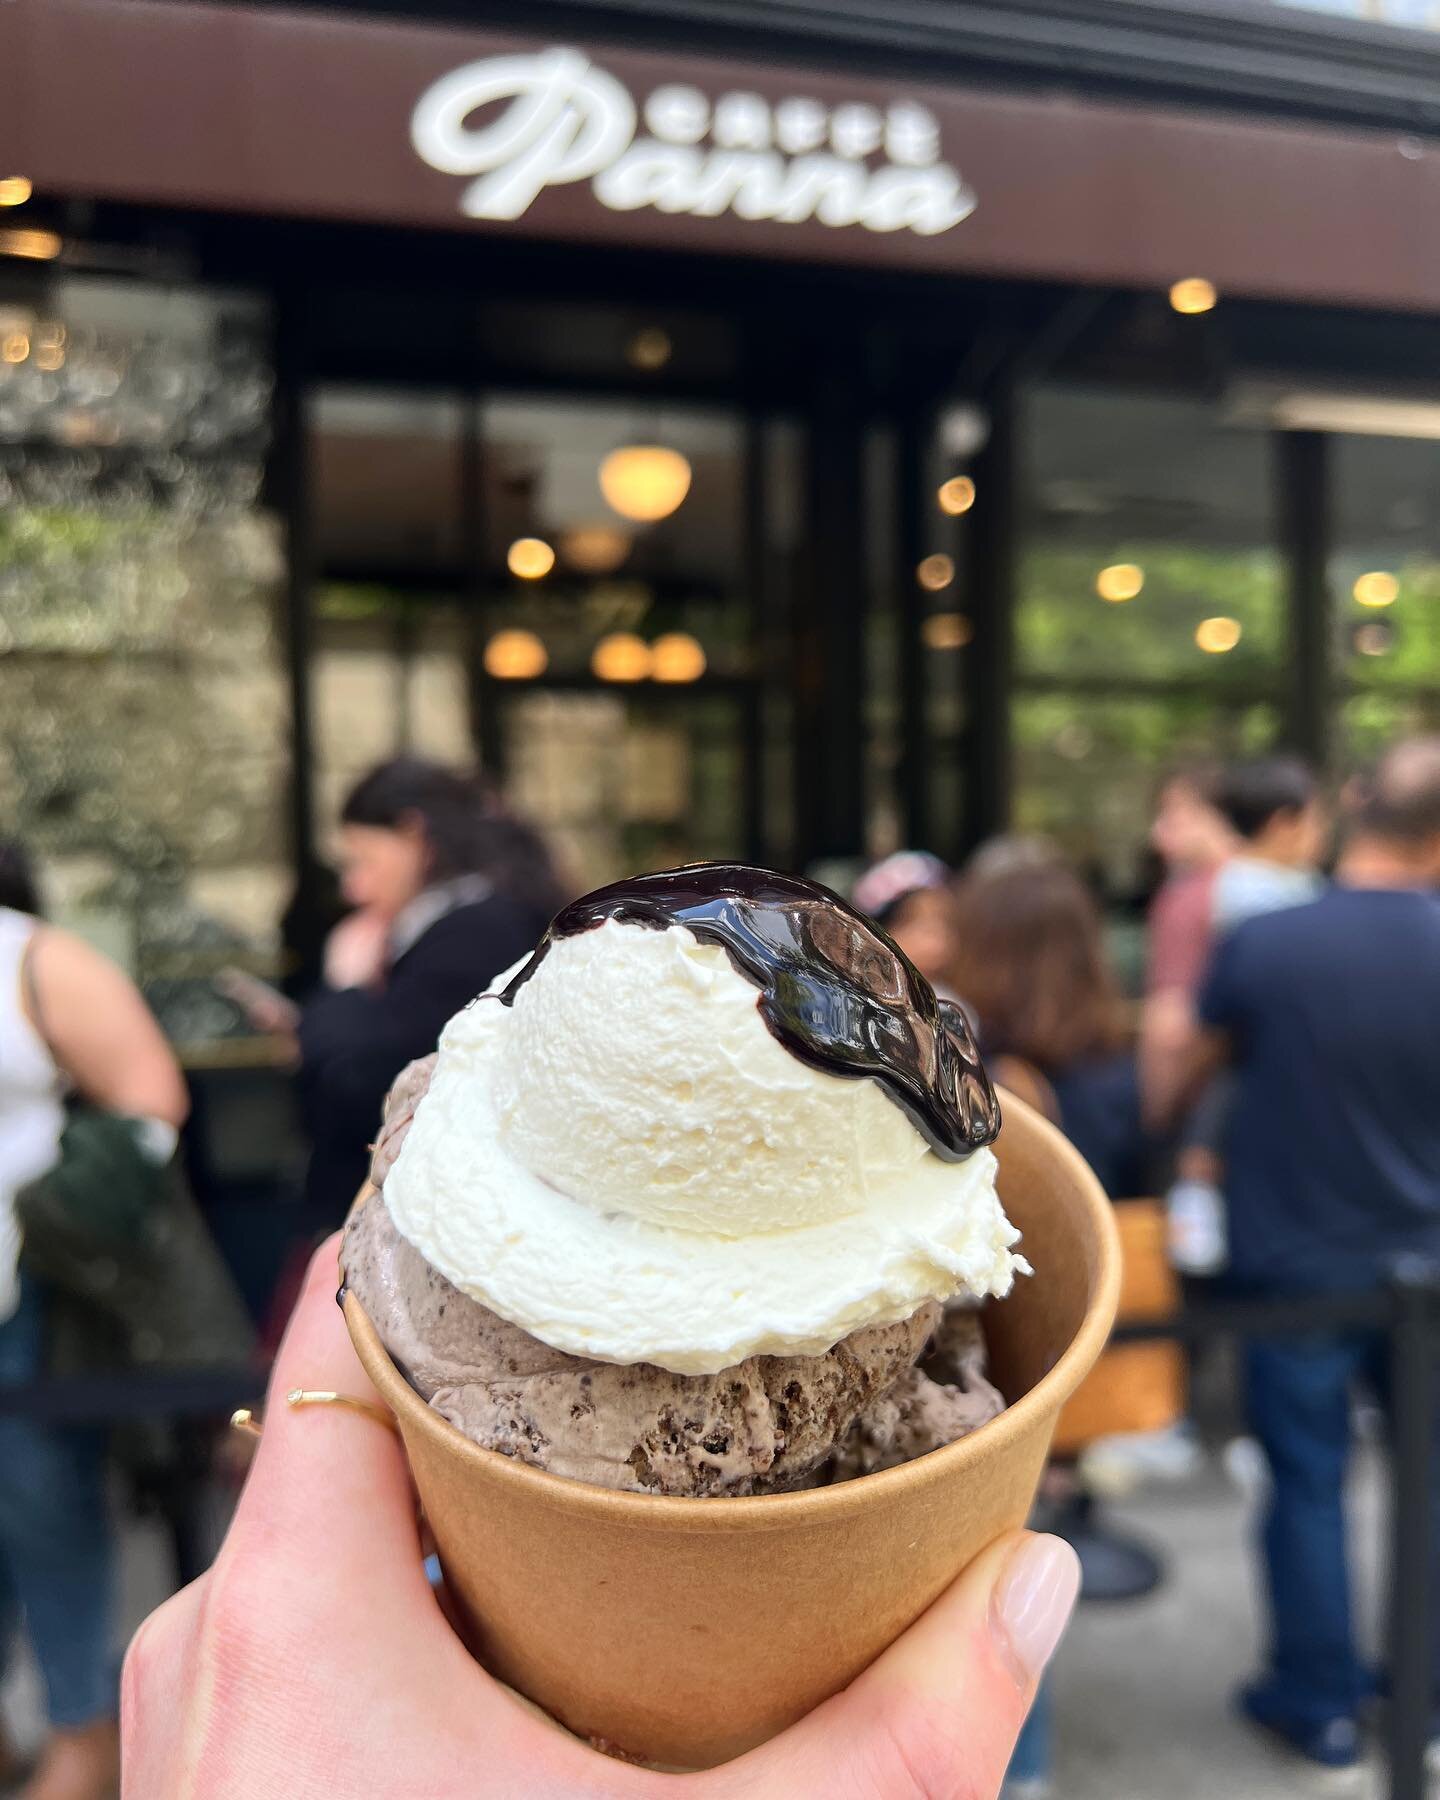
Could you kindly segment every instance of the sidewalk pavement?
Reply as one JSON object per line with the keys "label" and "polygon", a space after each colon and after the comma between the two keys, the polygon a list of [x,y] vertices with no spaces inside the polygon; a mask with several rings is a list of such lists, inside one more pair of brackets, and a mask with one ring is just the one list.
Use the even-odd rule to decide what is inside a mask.
{"label": "sidewalk pavement", "polygon": [[[1142,1536],[1168,1559],[1168,1578],[1159,1592],[1140,1603],[1082,1606],[1053,1668],[1058,1718],[1056,1800],[1304,1800],[1308,1795],[1345,1793],[1357,1800],[1381,1800],[1385,1789],[1376,1763],[1345,1789],[1272,1750],[1232,1716],[1231,1691],[1254,1667],[1259,1630],[1248,1541],[1253,1502],[1212,1464],[1182,1486],[1150,1489],[1107,1510],[1110,1521]],[[1357,1457],[1351,1516],[1362,1626],[1373,1638],[1384,1532],[1383,1475],[1375,1455]],[[166,1592],[166,1548],[154,1524],[130,1523],[123,1535],[121,1624],[127,1636]],[[42,1730],[39,1686],[32,1664],[23,1656],[0,1688],[0,1702],[21,1747],[34,1745]]]}
{"label": "sidewalk pavement", "polygon": [[[1271,1748],[1231,1712],[1231,1692],[1254,1670],[1260,1638],[1259,1603],[1248,1545],[1257,1498],[1248,1498],[1213,1464],[1179,1487],[1149,1490],[1107,1512],[1109,1522],[1135,1532],[1167,1558],[1168,1578],[1157,1594],[1137,1603],[1082,1606],[1054,1665],[1057,1709],[1056,1800],[1297,1800],[1306,1795],[1344,1793],[1366,1800],[1385,1792],[1378,1756],[1348,1787]],[[1351,1535],[1360,1626],[1368,1642],[1374,1639],[1385,1524],[1382,1468],[1373,1452],[1359,1457],[1351,1491]]]}

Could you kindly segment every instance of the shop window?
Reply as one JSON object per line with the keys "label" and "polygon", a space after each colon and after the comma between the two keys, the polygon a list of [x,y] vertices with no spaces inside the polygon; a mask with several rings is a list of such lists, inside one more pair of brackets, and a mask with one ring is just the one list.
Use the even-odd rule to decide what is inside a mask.
{"label": "shop window", "polygon": [[1369,436],[1337,436],[1330,439],[1331,543],[1329,583],[1335,639],[1335,662],[1343,699],[1340,755],[1348,767],[1368,761],[1398,735],[1440,728],[1440,441]]}
{"label": "shop window", "polygon": [[1264,433],[1227,428],[1211,405],[1191,398],[1049,386],[1028,394],[1023,412],[1018,608],[1016,621],[1015,816],[1019,826],[1056,836],[1114,898],[1130,894],[1139,880],[1154,779],[1168,765],[1191,757],[1254,754],[1275,738],[1285,650],[1284,590],[1271,513],[1270,440]]}
{"label": "shop window", "polygon": [[[755,840],[756,821],[746,817],[747,757],[772,765],[776,731],[764,702],[769,664],[753,582],[756,567],[744,505],[747,431],[734,411],[540,395],[481,396],[398,389],[331,388],[317,396],[312,464],[322,581],[317,592],[314,675],[317,828],[322,845],[345,790],[367,766],[402,749],[464,762],[477,756],[501,773],[514,804],[550,835],[574,884],[592,885],[630,869],[693,857],[739,855]],[[770,427],[757,436],[767,469],[793,461],[793,443]],[[764,554],[780,558],[784,507],[775,503]]]}
{"label": "shop window", "polygon": [[746,693],[758,693],[757,617],[744,497],[745,432],[739,415],[721,410],[529,395],[488,399],[481,408],[482,496],[486,538],[481,693],[515,801],[555,837],[576,880],[594,883],[633,869],[697,857],[741,854],[746,846],[744,759],[764,748],[750,738]]}
{"label": "shop window", "polygon": [[283,812],[289,777],[288,704],[277,617],[284,566],[278,525],[260,503],[271,394],[266,312],[247,297],[208,290],[66,277],[0,295],[0,817],[39,858],[53,914],[92,938],[138,975],[174,1038],[191,1047],[238,1030],[238,1017],[210,981],[221,964],[243,958],[265,973],[279,974],[278,922],[291,890]]}
{"label": "shop window", "polygon": [[393,388],[336,387],[321,390],[314,401],[310,469],[319,575],[313,603],[311,683],[314,749],[313,790],[316,835],[323,852],[348,789],[375,763],[408,752],[462,764],[473,759],[468,674],[471,645],[459,595],[466,581],[462,563],[466,509],[463,448],[464,406],[458,395]]}
{"label": "shop window", "polygon": [[1015,829],[1054,837],[1102,891],[1117,900],[1132,895],[1142,874],[1145,837],[1157,780],[1166,768],[1190,761],[1249,756],[1263,752],[1277,735],[1279,709],[1267,702],[1229,703],[1198,693],[1143,697],[1056,692],[1017,694],[1012,713],[1016,768]]}

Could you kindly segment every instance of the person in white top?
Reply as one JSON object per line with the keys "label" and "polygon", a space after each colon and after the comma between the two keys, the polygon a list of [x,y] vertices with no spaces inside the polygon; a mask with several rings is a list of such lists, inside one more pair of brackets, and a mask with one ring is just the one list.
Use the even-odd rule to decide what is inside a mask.
{"label": "person in white top", "polygon": [[[42,923],[23,851],[0,844],[0,1385],[25,1385],[43,1374],[47,1296],[24,1272],[14,1201],[18,1191],[58,1161],[64,1094],[71,1090],[98,1107],[180,1128],[188,1106],[182,1075],[158,1025],[127,975],[80,939]],[[106,1505],[103,1433],[55,1425],[17,1413],[0,1413],[0,1643],[13,1641],[17,1612],[21,1612],[46,1685],[51,1734],[38,1767],[21,1791],[21,1800],[100,1800],[113,1792],[118,1770],[116,1666],[112,1632],[112,1542]],[[0,1748],[0,1788],[9,1773]]]}

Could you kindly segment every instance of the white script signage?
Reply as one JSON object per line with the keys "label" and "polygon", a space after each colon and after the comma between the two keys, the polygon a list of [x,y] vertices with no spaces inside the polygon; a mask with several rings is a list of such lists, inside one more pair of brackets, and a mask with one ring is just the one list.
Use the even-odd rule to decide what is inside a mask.
{"label": "white script signage", "polygon": [[935,115],[916,102],[826,104],[800,96],[771,102],[752,92],[734,91],[712,96],[687,83],[657,86],[640,105],[627,86],[576,49],[558,47],[474,61],[441,77],[423,94],[412,115],[411,137],[420,158],[439,171],[471,178],[461,197],[461,211],[476,219],[517,220],[545,190],[587,181],[600,205],[620,213],[651,207],[661,213],[826,225],[931,236],[951,230],[974,211],[976,197],[942,156]]}

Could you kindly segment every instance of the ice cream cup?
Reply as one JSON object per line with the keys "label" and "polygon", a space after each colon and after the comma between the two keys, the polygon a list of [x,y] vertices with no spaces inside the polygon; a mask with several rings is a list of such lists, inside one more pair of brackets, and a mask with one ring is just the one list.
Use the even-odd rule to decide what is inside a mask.
{"label": "ice cream cup", "polygon": [[1114,1319],[1120,1276],[1118,1241],[1108,1201],[1082,1157],[1038,1113],[1009,1097],[999,1140],[1000,1194],[1035,1271],[984,1313],[993,1376],[1010,1402],[1004,1414],[965,1439],[897,1468],[826,1488],[770,1497],[687,1499],[619,1492],[561,1478],[476,1446],[421,1400],[393,1365],[357,1301],[346,1299],[346,1321],[366,1372],[396,1416],[451,1593],[474,1650],[494,1673],[574,1732],[649,1762],[688,1768],[712,1766],[766,1739],[846,1685],[914,1621],[990,1541],[1026,1521],[1060,1408],[1098,1358]]}

